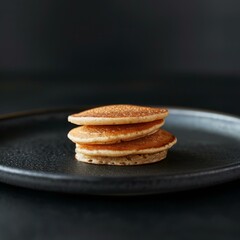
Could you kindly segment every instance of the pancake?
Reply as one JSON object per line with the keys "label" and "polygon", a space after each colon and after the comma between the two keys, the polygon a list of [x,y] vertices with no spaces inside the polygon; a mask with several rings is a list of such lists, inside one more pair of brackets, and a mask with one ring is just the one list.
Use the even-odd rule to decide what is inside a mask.
{"label": "pancake", "polygon": [[134,124],[120,125],[106,125],[96,126],[98,125],[92,126],[83,126],[72,129],[68,134],[68,138],[72,141],[76,143],[85,144],[104,144],[117,143],[123,141],[128,141],[136,139],[151,134],[155,132],[164,124],[164,120],[160,119],[152,122]]}
{"label": "pancake", "polygon": [[160,161],[167,157],[167,150],[164,151],[151,154],[149,154],[131,155],[122,157],[105,157],[93,156],[89,156],[79,153],[78,152],[75,156],[78,161],[95,164],[115,165],[135,165],[148,164]]}
{"label": "pancake", "polygon": [[141,154],[149,154],[159,152],[166,150],[170,148],[175,144],[177,140],[175,136],[168,132],[164,130],[160,129],[155,133],[135,140],[113,144],[107,144],[103,145],[97,144],[98,145],[80,144],[76,143],[76,153],[79,153],[91,156],[99,156],[118,157],[130,155]]}
{"label": "pancake", "polygon": [[88,110],[68,116],[68,121],[78,125],[110,125],[129,124],[138,123],[149,122],[161,119],[166,118],[168,114],[168,110],[164,108],[157,108],[141,106],[131,105],[127,105],[121,104],[123,105],[112,105],[99,107]]}

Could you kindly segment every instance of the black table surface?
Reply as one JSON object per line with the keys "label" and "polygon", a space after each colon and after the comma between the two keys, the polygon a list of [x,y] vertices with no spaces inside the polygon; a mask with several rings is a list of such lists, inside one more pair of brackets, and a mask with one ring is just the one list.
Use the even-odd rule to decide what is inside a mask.
{"label": "black table surface", "polygon": [[[59,240],[64,239],[152,239],[162,238],[167,239],[240,239],[240,179],[232,182],[207,188],[175,193],[145,196],[125,197],[102,197],[66,194],[31,190],[0,183],[0,239],[55,239]],[[35,79],[26,76],[12,77],[2,77],[0,83],[0,113],[5,114],[17,111],[36,109],[116,103],[125,103],[180,106],[218,111],[236,115],[240,115],[240,110],[237,104],[239,97],[239,79],[222,77],[201,77],[191,76],[179,79],[165,78],[154,79],[147,81],[136,79],[117,81],[113,84],[109,81],[96,82],[96,81],[73,79],[69,81],[62,79],[53,81],[39,78]]]}

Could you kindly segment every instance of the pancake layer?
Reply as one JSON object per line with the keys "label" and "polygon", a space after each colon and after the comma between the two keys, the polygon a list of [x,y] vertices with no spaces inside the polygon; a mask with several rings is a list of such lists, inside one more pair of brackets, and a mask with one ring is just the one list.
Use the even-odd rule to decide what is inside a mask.
{"label": "pancake layer", "polygon": [[168,149],[172,147],[177,141],[176,137],[170,133],[164,130],[160,129],[156,133],[134,140],[126,142],[122,142],[114,144],[106,144],[102,145],[98,144],[94,145],[84,144],[76,144],[76,152],[79,153],[91,156],[101,156],[118,157],[137,154],[149,154],[163,151]]}
{"label": "pancake layer", "polygon": [[122,125],[118,125],[86,126],[82,126],[72,129],[68,134],[68,138],[75,143],[84,144],[104,144],[117,143],[123,141],[129,141],[140,138],[155,132],[164,124],[164,120],[160,119],[152,122],[133,124]]}
{"label": "pancake layer", "polygon": [[68,117],[68,121],[75,124],[80,125],[113,125],[128,124],[148,122],[166,118],[168,115],[168,110],[165,108],[157,108],[141,106],[131,105],[127,105],[121,104],[123,105],[112,105],[100,107],[95,108],[71,115]]}
{"label": "pancake layer", "polygon": [[167,157],[167,150],[164,151],[151,154],[149,154],[131,155],[122,157],[108,157],[90,156],[79,153],[78,152],[75,156],[78,161],[94,164],[117,165],[123,166],[126,165],[139,165],[152,163],[161,161],[162,160]]}

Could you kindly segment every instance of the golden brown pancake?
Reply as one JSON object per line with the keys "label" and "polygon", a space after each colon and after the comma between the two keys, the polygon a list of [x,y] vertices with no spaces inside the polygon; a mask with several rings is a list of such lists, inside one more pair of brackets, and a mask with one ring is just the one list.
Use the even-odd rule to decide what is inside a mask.
{"label": "golden brown pancake", "polygon": [[123,105],[112,105],[99,107],[88,110],[68,116],[68,121],[78,125],[110,125],[129,124],[138,123],[149,122],[161,119],[166,118],[168,114],[168,110],[164,108],[158,108],[141,106],[131,105],[127,105],[121,104]]}
{"label": "golden brown pancake", "polygon": [[141,154],[149,154],[159,152],[166,150],[170,148],[175,144],[177,140],[175,136],[168,132],[164,130],[160,129],[156,133],[134,140],[126,142],[122,142],[114,144],[107,144],[103,145],[97,144],[98,145],[80,144],[76,144],[76,152],[79,153],[91,156],[99,156],[118,157],[130,155]]}
{"label": "golden brown pancake", "polygon": [[150,154],[145,154],[131,155],[120,157],[105,157],[93,156],[89,156],[79,153],[78,152],[75,156],[78,161],[95,164],[115,165],[121,165],[119,166],[130,165],[136,165],[147,164],[157,162],[163,160],[167,155],[167,150],[164,151]]}
{"label": "golden brown pancake", "polygon": [[68,134],[69,139],[76,143],[85,144],[104,144],[117,143],[123,141],[128,141],[136,139],[151,134],[155,132],[164,124],[164,120],[160,119],[152,122],[134,124],[120,125],[104,125],[96,126],[98,125],[84,126],[78,127],[71,130]]}

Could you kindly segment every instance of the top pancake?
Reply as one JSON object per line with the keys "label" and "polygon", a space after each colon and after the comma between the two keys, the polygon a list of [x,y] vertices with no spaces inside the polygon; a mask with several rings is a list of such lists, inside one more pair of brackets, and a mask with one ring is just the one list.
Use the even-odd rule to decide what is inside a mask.
{"label": "top pancake", "polygon": [[91,156],[99,156],[118,157],[136,154],[147,154],[154,153],[166,150],[173,146],[177,140],[175,136],[168,132],[164,130],[160,129],[159,131],[150,135],[134,140],[126,142],[122,142],[114,144],[96,145],[80,144],[76,144],[76,152],[79,153]]}
{"label": "top pancake", "polygon": [[78,125],[113,125],[128,124],[148,122],[154,121],[156,120],[163,119],[168,116],[168,110],[164,108],[158,108],[141,106],[131,105],[127,105],[121,104],[123,105],[111,105],[99,107],[88,110],[68,116],[68,121]]}

